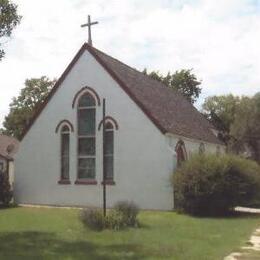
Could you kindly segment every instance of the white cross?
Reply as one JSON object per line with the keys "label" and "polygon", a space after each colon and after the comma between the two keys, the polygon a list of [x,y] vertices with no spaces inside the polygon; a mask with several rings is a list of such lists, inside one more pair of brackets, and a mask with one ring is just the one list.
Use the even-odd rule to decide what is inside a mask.
{"label": "white cross", "polygon": [[91,19],[89,14],[88,16],[88,23],[80,25],[82,26],[80,27],[86,27],[87,25],[88,29],[88,44],[92,46],[91,31],[91,26],[99,23],[97,21],[95,22],[91,22]]}

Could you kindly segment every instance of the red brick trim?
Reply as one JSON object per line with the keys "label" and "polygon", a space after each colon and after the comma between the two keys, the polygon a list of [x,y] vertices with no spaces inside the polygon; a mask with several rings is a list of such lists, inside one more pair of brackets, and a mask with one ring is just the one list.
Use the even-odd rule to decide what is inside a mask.
{"label": "red brick trim", "polygon": [[98,106],[100,106],[101,105],[100,98],[97,93],[93,88],[86,86],[82,88],[80,88],[82,89],[78,91],[75,95],[73,100],[72,107],[73,109],[75,106],[75,104],[78,98],[83,92],[87,92],[91,94],[93,97],[94,95],[94,97],[97,102]]}
{"label": "red brick trim", "polygon": [[81,180],[79,179],[75,181],[74,184],[79,185],[97,185],[97,181],[95,180]]}
{"label": "red brick trim", "polygon": [[[112,123],[115,129],[118,130],[119,128],[117,121],[112,117],[110,116],[106,116],[105,119],[105,123],[108,119],[108,121],[112,121]],[[103,119],[102,119],[99,124],[98,126],[98,130],[100,130],[103,123]]]}
{"label": "red brick trim", "polygon": [[74,132],[74,128],[71,122],[65,119],[63,120],[61,120],[58,124],[55,129],[55,133],[58,133],[59,129],[62,124],[66,124],[69,125],[71,133],[72,132]]}
{"label": "red brick trim", "polygon": [[[115,185],[116,184],[114,180],[105,180],[105,184],[108,185]],[[102,180],[101,184],[103,185],[104,183]]]}
{"label": "red brick trim", "polygon": [[66,185],[71,184],[70,180],[67,180],[63,179],[65,180],[60,180],[59,179],[58,184],[65,184]]}

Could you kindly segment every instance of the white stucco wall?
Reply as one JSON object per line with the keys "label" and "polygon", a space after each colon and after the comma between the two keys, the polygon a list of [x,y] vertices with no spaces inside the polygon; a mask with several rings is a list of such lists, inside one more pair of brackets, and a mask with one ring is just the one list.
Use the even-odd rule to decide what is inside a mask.
{"label": "white stucco wall", "polygon": [[[173,156],[168,147],[165,137],[144,114],[139,108],[86,50],[36,121],[21,143],[19,151],[16,156],[15,187],[15,198],[18,203],[65,205],[102,206],[102,131],[96,131],[96,173],[97,185],[75,185],[74,182],[77,178],[77,137],[76,108],[72,110],[72,102],[75,95],[82,87],[88,86],[96,90],[101,100],[106,97],[106,114],[112,116],[119,123],[119,130],[115,131],[114,158],[114,177],[116,185],[107,187],[107,198],[109,208],[118,200],[134,200],[141,208],[150,209],[173,209],[172,189],[169,181],[173,166]],[[57,183],[60,175],[60,136],[54,132],[57,125],[62,119],[67,119],[73,124],[75,132],[71,134],[70,147],[70,185],[61,185]],[[97,125],[102,118],[102,105],[96,109]]]}
{"label": "white stucco wall", "polygon": [[[170,178],[176,163],[174,148],[180,137],[172,135],[163,135],[132,100],[86,50],[63,82],[58,90],[47,105],[21,143],[19,151],[15,159],[15,199],[17,203],[60,205],[87,206],[102,207],[102,131],[96,131],[96,175],[97,185],[77,185],[73,183],[77,178],[77,133],[76,108],[72,109],[72,102],[75,95],[82,87],[89,86],[97,92],[101,100],[106,97],[106,114],[113,117],[119,123],[119,130],[115,131],[114,140],[114,178],[116,185],[107,187],[107,203],[109,208],[119,200],[131,200],[137,203],[142,209],[154,209],[171,210],[173,206],[173,192],[170,182]],[[57,184],[60,178],[60,136],[54,132],[57,125],[62,119],[67,119],[73,124],[75,131],[71,133],[70,146],[70,185]],[[185,142],[188,153],[197,150],[200,143],[193,140],[182,138]],[[96,120],[98,125],[102,118],[102,105],[96,109]],[[216,144],[205,144],[207,150],[216,150]]]}
{"label": "white stucco wall", "polygon": [[205,153],[209,153],[216,154],[217,152],[217,147],[219,147],[219,152],[221,153],[225,153],[225,146],[223,145],[219,145],[212,143],[207,142],[193,139],[168,133],[166,135],[168,145],[174,150],[178,141],[181,139],[184,142],[187,154],[188,159],[193,155],[191,154],[195,154],[199,153],[199,148],[201,143],[203,143],[205,148]]}

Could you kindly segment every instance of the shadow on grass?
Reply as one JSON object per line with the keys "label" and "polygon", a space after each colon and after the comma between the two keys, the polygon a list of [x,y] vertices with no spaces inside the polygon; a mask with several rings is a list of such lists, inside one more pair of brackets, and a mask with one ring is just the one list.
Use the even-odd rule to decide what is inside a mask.
{"label": "shadow on grass", "polygon": [[202,218],[217,219],[236,219],[241,218],[239,219],[246,218],[260,218],[260,214],[258,213],[243,212],[239,211],[231,211],[225,214],[213,215],[194,215],[190,214],[180,213],[177,212],[177,214],[182,215],[188,215],[195,218],[199,218],[204,219]]}
{"label": "shadow on grass", "polygon": [[109,260],[116,259],[114,260],[125,259],[140,259],[147,258],[147,256],[143,255],[141,246],[132,244],[128,245],[119,244],[111,245],[99,245],[86,241],[71,241],[59,239],[54,233],[42,232],[4,232],[0,234],[0,258],[8,259],[25,258],[38,258],[42,259],[49,258],[55,258],[62,259],[60,258],[79,259],[96,259]]}
{"label": "shadow on grass", "polygon": [[17,204],[11,203],[13,204],[6,205],[0,204],[0,210],[7,210],[16,208],[19,206]]}

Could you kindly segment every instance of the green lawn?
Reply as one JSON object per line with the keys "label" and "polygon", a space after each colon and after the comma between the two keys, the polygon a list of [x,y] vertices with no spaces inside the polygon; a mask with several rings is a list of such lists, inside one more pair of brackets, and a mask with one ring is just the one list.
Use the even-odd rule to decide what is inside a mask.
{"label": "green lawn", "polygon": [[113,260],[126,259],[187,259],[191,260],[196,259],[200,260],[221,259],[230,252],[238,250],[247,240],[252,232],[260,223],[260,216],[247,216],[247,215],[225,218],[196,218],[178,214],[171,212],[142,212],[139,217],[142,227],[138,229],[130,229],[122,231],[111,231],[107,230],[100,232],[91,231],[85,228],[78,219],[79,210],[73,209],[15,208],[0,210],[0,259],[13,259],[17,258],[32,259],[109,259]]}

